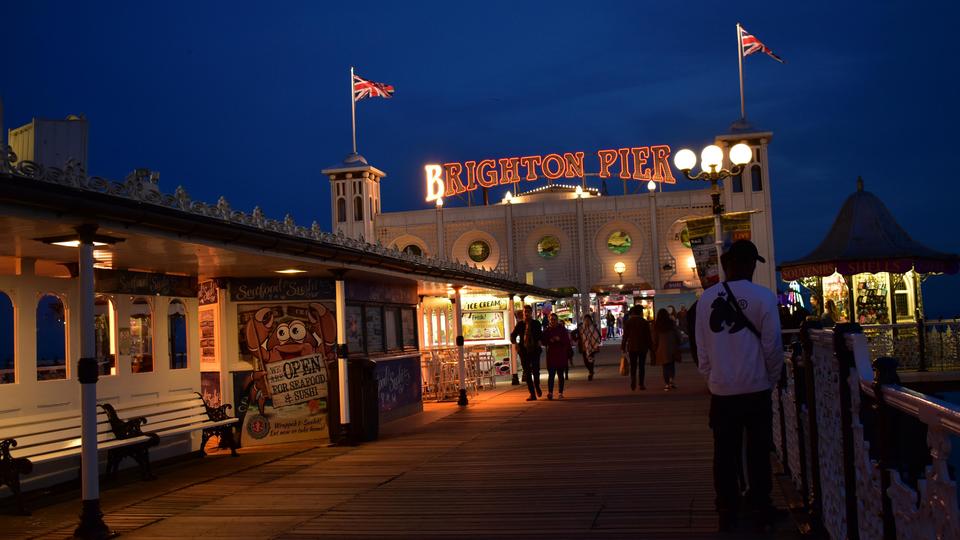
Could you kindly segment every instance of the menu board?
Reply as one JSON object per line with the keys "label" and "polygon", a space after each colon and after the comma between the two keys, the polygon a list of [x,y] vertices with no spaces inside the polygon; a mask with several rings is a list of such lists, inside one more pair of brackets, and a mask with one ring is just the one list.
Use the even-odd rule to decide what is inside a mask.
{"label": "menu board", "polygon": [[419,356],[411,356],[393,360],[376,362],[375,372],[378,388],[379,411],[382,418],[390,419],[393,412],[421,402],[422,397],[421,369]]}
{"label": "menu board", "polygon": [[200,356],[201,364],[211,364],[215,365],[217,361],[216,354],[215,325],[215,313],[213,309],[206,309],[199,312],[200,350]]}
{"label": "menu board", "polygon": [[505,338],[504,323],[504,316],[503,312],[471,312],[469,313],[464,313],[462,318],[463,328],[463,336],[465,341],[499,340]]}
{"label": "menu board", "polygon": [[382,313],[380,307],[366,307],[364,313],[365,317],[366,349],[368,353],[382,352],[384,349],[384,342]]}
{"label": "menu board", "polygon": [[418,341],[415,312],[413,309],[403,309],[401,313],[402,319],[402,338],[404,348],[416,348]]}
{"label": "menu board", "polygon": [[398,349],[400,346],[398,338],[399,314],[398,308],[393,307],[389,307],[384,309],[385,315],[384,323],[386,340],[386,349],[391,350]]}
{"label": "menu board", "polygon": [[362,353],[364,349],[362,319],[362,308],[354,305],[346,305],[346,316],[345,323],[346,329],[348,350],[352,353]]}

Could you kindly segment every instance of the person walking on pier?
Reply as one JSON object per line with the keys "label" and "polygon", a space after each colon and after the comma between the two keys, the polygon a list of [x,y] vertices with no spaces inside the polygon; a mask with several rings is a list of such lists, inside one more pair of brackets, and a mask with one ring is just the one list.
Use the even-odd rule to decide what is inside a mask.
{"label": "person walking on pier", "polygon": [[595,364],[595,356],[599,352],[601,344],[600,332],[595,323],[592,316],[588,314],[584,318],[578,334],[578,348],[583,358],[584,365],[588,371],[588,381],[592,381],[594,376]]}
{"label": "person walking on pier", "polygon": [[711,395],[709,422],[714,438],[714,483],[720,532],[733,532],[736,528],[741,494],[737,472],[742,458],[742,443],[746,434],[746,467],[749,486],[747,499],[755,524],[760,528],[769,527],[777,513],[771,502],[772,476],[769,452],[773,445],[772,430],[771,390],[779,379],[783,363],[781,336],[776,297],[773,292],[752,282],[757,261],[766,263],[750,240],[737,240],[722,257],[727,280],[708,288],[698,300],[695,329],[700,371],[706,378]]}
{"label": "person walking on pier", "polygon": [[645,390],[645,368],[644,364],[647,352],[651,345],[650,325],[643,316],[642,308],[635,304],[630,310],[624,326],[624,332],[621,344],[621,351],[629,355],[631,390],[636,390],[639,385],[640,390]]}
{"label": "person walking on pier", "polygon": [[511,333],[511,341],[516,347],[516,353],[520,363],[522,373],[521,380],[525,384],[529,376],[529,369],[522,345],[522,340],[524,324],[523,311],[518,309],[515,313],[515,325]]}
{"label": "person walking on pier", "polygon": [[539,371],[542,331],[540,324],[533,316],[533,307],[528,305],[523,307],[523,320],[518,322],[511,335],[511,340],[518,345],[522,362],[527,376],[526,380],[530,395],[526,401],[536,400],[538,396],[542,396]]}
{"label": "person walking on pier", "polygon": [[680,361],[680,350],[681,340],[679,332],[667,309],[660,309],[657,313],[652,334],[651,358],[654,364],[662,366],[663,378],[665,385],[663,390],[667,391],[676,389],[674,382],[676,370],[676,362]]}
{"label": "person walking on pier", "polygon": [[569,333],[560,323],[557,315],[553,312],[549,317],[548,328],[542,332],[542,342],[546,349],[546,361],[548,373],[548,401],[553,399],[554,382],[555,376],[559,379],[558,383],[559,399],[563,399],[564,381],[564,370],[568,366],[571,344]]}

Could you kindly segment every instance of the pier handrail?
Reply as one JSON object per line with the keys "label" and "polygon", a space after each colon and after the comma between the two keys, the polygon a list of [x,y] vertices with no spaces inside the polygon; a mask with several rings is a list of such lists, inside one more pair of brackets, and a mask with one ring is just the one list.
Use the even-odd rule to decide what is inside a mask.
{"label": "pier handrail", "polygon": [[960,538],[960,508],[956,481],[950,478],[948,466],[952,436],[960,436],[960,407],[901,385],[897,373],[897,360],[890,357],[872,358],[867,336],[858,324],[842,324],[833,329],[821,329],[806,324],[791,352],[785,355],[785,372],[773,394],[775,448],[778,459],[803,496],[804,508],[829,538],[882,539],[933,538],[940,539]]}

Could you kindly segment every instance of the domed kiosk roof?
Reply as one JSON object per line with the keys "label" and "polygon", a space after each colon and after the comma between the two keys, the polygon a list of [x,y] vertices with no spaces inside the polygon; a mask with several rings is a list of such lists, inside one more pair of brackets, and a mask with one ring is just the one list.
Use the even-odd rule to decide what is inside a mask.
{"label": "domed kiosk roof", "polygon": [[863,189],[863,180],[858,178],[857,191],[847,198],[828,233],[820,245],[804,258],[780,264],[780,269],[784,280],[792,280],[804,277],[833,275],[834,271],[846,275],[868,272],[872,273],[883,272],[904,273],[912,269],[920,273],[958,273],[958,256],[931,249],[913,239],[899,224],[889,210],[877,196]]}

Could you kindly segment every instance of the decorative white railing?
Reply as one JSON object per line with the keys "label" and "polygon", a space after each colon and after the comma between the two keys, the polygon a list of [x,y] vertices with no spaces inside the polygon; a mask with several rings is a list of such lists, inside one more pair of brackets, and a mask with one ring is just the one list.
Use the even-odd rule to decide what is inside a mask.
{"label": "decorative white railing", "polygon": [[833,329],[803,332],[801,341],[785,359],[785,374],[773,395],[775,452],[803,497],[806,511],[830,538],[889,539],[960,539],[960,512],[956,480],[951,478],[948,466],[952,437],[960,436],[960,407],[900,386],[894,358],[882,357],[872,362],[872,345],[859,325],[841,325]]}
{"label": "decorative white railing", "polygon": [[506,280],[522,283],[519,275],[495,270],[486,270],[476,265],[470,265],[455,261],[417,255],[382,245],[379,241],[371,244],[362,238],[358,240],[339,234],[324,232],[315,220],[310,227],[299,226],[289,213],[281,220],[271,219],[265,216],[259,207],[255,207],[249,214],[232,208],[225,197],[221,196],[215,205],[192,200],[182,186],[178,186],[174,193],[162,193],[159,188],[159,174],[143,169],[137,169],[122,182],[116,182],[97,176],[89,176],[78,162],[70,160],[64,168],[47,167],[29,160],[19,160],[10,146],[0,148],[0,172],[51,184],[55,184],[143,203],[147,203],[199,216],[203,216],[267,231],[330,244],[337,247],[351,249],[446,270],[451,270],[472,274],[478,277]]}

